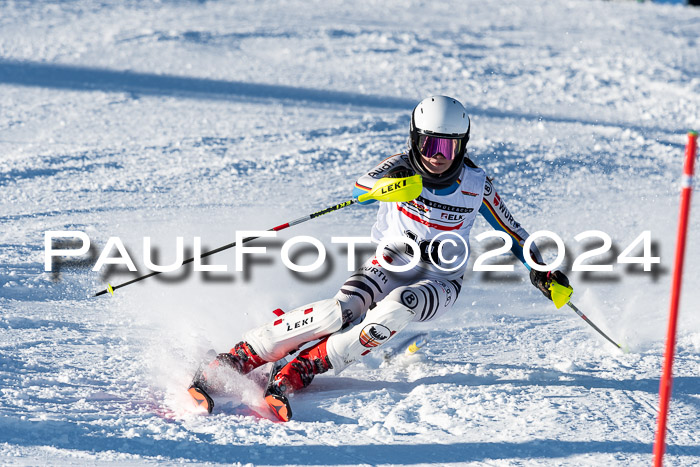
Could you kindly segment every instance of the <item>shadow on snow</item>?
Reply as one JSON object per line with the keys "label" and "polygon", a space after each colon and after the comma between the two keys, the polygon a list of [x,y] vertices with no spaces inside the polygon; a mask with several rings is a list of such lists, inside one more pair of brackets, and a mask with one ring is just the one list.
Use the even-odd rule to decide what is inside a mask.
{"label": "shadow on snow", "polygon": [[[60,421],[35,421],[4,418],[0,420],[0,442],[29,446],[53,446],[54,448],[87,451],[95,453],[112,452],[143,456],[163,456],[170,459],[188,459],[201,462],[232,462],[280,465],[298,462],[307,462],[311,459],[333,459],[337,462],[360,463],[383,463],[406,464],[427,463],[436,464],[487,460],[493,459],[530,458],[550,459],[580,454],[600,453],[605,454],[652,454],[652,444],[635,441],[579,441],[535,440],[524,442],[468,442],[448,444],[373,444],[369,445],[349,444],[336,446],[322,445],[289,445],[276,449],[266,445],[248,445],[214,444],[212,435],[200,434],[197,441],[156,440],[151,438],[136,438],[100,437],[90,432],[88,427]],[[700,455],[700,446],[680,447],[668,446],[667,453],[671,455]]]}
{"label": "shadow on snow", "polygon": [[[415,97],[407,98],[374,95],[290,86],[243,82],[137,72],[113,70],[61,64],[10,60],[0,60],[0,84],[4,84],[78,91],[122,92],[140,95],[165,96],[216,100],[267,99],[312,102],[319,104],[334,104],[410,111],[419,99]],[[536,114],[470,107],[470,114],[485,117],[593,125],[623,127],[642,132],[650,131],[665,132],[670,130],[658,127],[635,126],[620,122],[608,122],[597,120],[584,120],[574,117]]]}

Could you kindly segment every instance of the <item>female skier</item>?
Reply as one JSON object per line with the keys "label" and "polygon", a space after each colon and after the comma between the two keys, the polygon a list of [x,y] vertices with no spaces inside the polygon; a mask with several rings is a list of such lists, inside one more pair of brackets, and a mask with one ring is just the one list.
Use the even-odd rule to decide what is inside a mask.
{"label": "female skier", "polygon": [[[522,246],[528,234],[514,219],[483,170],[468,158],[466,148],[470,135],[470,120],[463,105],[455,99],[444,96],[433,96],[420,101],[411,115],[409,148],[407,152],[389,157],[357,180],[353,194],[357,196],[369,191],[376,181],[384,177],[406,177],[416,173],[422,176],[423,190],[416,199],[406,202],[381,202],[371,236],[374,242],[397,237],[409,237],[419,247],[417,252],[403,242],[390,243],[382,252],[383,264],[406,266],[416,255],[420,257],[417,266],[404,272],[393,272],[382,266],[376,256],[364,263],[342,286],[334,297],[299,307],[262,326],[248,331],[228,353],[223,353],[196,375],[189,391],[195,401],[211,412],[214,403],[206,392],[216,388],[214,369],[222,366],[245,374],[268,362],[276,362],[310,342],[320,340],[304,350],[272,376],[266,392],[266,401],[281,420],[287,421],[292,417],[287,394],[308,386],[316,375],[332,369],[337,374],[358,359],[385,343],[411,322],[435,319],[453,306],[460,292],[467,261],[469,233],[478,212],[496,229],[505,232],[513,238],[512,252],[525,263]],[[568,287],[568,279],[561,271],[543,272],[530,269],[530,281],[551,300],[549,286],[553,280]],[[535,262],[544,264],[534,244],[528,253]],[[443,241],[441,255],[437,254],[439,241]]]}

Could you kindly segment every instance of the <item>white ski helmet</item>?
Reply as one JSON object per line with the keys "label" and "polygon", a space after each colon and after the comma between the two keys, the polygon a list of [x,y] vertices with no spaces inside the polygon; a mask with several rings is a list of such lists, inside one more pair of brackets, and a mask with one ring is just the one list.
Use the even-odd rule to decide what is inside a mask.
{"label": "white ski helmet", "polygon": [[[411,116],[409,161],[414,171],[422,176],[424,185],[430,188],[443,188],[451,185],[460,175],[466,152],[466,147],[470,134],[470,120],[463,105],[455,99],[447,96],[431,96],[421,101],[414,109]],[[438,153],[442,154],[445,158],[454,160],[448,170],[440,174],[431,173],[423,164],[421,154],[428,157]]]}

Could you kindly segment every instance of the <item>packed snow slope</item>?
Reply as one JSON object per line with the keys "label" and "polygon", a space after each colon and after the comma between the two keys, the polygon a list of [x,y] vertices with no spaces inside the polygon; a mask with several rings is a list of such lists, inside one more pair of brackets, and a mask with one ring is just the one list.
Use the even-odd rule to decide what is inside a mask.
{"label": "packed snow slope", "polygon": [[[510,0],[434,2],[390,0],[346,3],[322,1],[152,1],[0,2],[0,464],[109,463],[340,464],[650,465],[674,250],[683,147],[687,130],[700,127],[699,10],[683,6],[627,2]],[[144,272],[143,237],[150,237],[162,265],[174,260],[178,235],[191,252],[195,236],[209,249],[234,241],[236,231],[266,229],[349,198],[355,178],[381,159],[405,149],[411,107],[430,94],[446,94],[464,101],[472,120],[470,156],[489,173],[511,212],[529,231],[550,230],[565,240],[568,269],[577,256],[601,243],[574,240],[579,233],[600,229],[613,239],[614,249],[588,261],[615,265],[611,273],[571,273],[575,303],[610,336],[630,347],[625,355],[603,339],[567,307],[558,310],[530,285],[522,266],[513,273],[469,273],[453,311],[443,319],[407,329],[405,335],[427,331],[431,339],[421,354],[387,363],[375,354],[338,376],[323,375],[291,399],[296,417],[287,424],[274,423],[261,405],[261,370],[248,379],[232,377],[230,394],[210,417],[195,413],[183,392],[206,350],[227,351],[249,329],[272,318],[273,308],[289,309],[333,295],[348,273],[345,252],[331,237],[368,235],[377,207],[353,206],[290,229],[265,242],[269,254],[253,257],[239,273],[233,249],[211,257],[210,264],[227,265],[228,272],[196,273],[187,268],[94,298],[94,292],[134,277],[121,270],[92,272],[91,267],[111,236],[120,238],[140,270]],[[696,195],[690,225],[667,449],[669,465],[700,464],[700,245],[700,206]],[[293,274],[279,260],[282,241],[301,234],[317,236],[327,246],[329,261],[315,273]],[[52,230],[81,230],[92,240],[90,253],[51,272],[44,272],[44,234]],[[648,230],[661,263],[648,272],[616,262],[617,254]],[[314,261],[313,252],[296,251],[300,265]],[[473,240],[471,264],[486,247]],[[475,234],[491,229],[480,219]]]}

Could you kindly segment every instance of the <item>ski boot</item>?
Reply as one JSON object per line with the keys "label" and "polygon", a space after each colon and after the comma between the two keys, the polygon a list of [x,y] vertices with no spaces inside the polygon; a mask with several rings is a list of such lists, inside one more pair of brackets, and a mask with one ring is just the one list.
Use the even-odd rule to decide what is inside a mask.
{"label": "ski boot", "polygon": [[254,350],[245,342],[240,342],[228,353],[219,353],[208,365],[200,367],[195,375],[189,388],[188,392],[198,406],[206,409],[209,414],[213,411],[214,403],[208,392],[216,391],[223,386],[223,382],[217,376],[217,371],[222,368],[226,368],[245,375],[266,362],[260,358]]}
{"label": "ski boot", "polygon": [[326,338],[315,345],[303,351],[293,360],[280,368],[276,367],[271,373],[267,388],[265,392],[265,399],[275,415],[282,421],[289,421],[292,416],[292,412],[287,395],[293,392],[308,386],[317,374],[323,373],[332,368],[327,356],[326,347]]}

